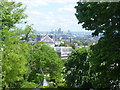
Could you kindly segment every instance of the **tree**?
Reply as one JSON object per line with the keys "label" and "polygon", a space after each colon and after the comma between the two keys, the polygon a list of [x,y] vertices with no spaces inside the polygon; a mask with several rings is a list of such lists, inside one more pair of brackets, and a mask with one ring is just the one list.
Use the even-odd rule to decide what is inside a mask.
{"label": "tree", "polygon": [[92,53],[90,58],[89,59],[91,63],[91,76],[95,77],[94,78],[92,81],[95,87],[98,88],[113,88],[114,84],[117,89],[118,85],[117,87],[118,84],[120,79],[119,74],[120,76],[120,65],[119,67],[120,62],[119,57],[120,59],[119,44],[120,42],[118,41],[119,37],[119,36],[114,35],[113,37],[109,37],[105,36],[106,37],[101,38],[97,44],[91,47]]}
{"label": "tree", "polygon": [[[1,17],[2,23],[2,29],[0,32],[1,37],[0,37],[2,45],[1,44],[0,51],[2,51],[2,86],[4,89],[9,88],[34,88],[42,81],[43,75],[44,74],[50,74],[49,82],[50,80],[53,81],[53,79],[55,83],[57,83],[61,81],[61,73],[60,73],[63,67],[62,64],[62,62],[58,57],[56,53],[53,49],[42,43],[38,43],[34,45],[28,44],[29,37],[30,38],[35,38],[30,34],[33,32],[33,28],[32,27],[28,25],[23,29],[17,27],[16,24],[19,24],[23,22],[23,18],[24,20],[27,16],[24,13],[25,8],[22,5],[22,3],[9,2],[5,0],[5,1],[0,2],[0,6],[2,9],[2,13]],[[31,76],[34,75],[36,76]]]}
{"label": "tree", "polygon": [[76,8],[76,12],[75,14],[78,20],[78,23],[82,23],[83,25],[82,24],[83,28],[86,28],[84,29],[94,31],[93,34],[94,35],[98,35],[99,33],[103,33],[104,35],[110,33],[110,32],[114,34],[119,32],[120,24],[120,11],[119,13],[120,9],[120,2],[113,2],[115,3],[111,2],[89,2],[87,3],[80,2],[76,3],[79,4],[74,8]]}
{"label": "tree", "polygon": [[101,33],[103,34],[103,37],[101,37],[97,44],[93,46],[91,46],[92,54],[91,52],[91,57],[89,58],[90,64],[90,74],[92,79],[91,81],[95,88],[115,88],[113,87],[118,88],[118,84],[120,80],[120,69],[119,71],[120,65],[119,59],[120,57],[120,7],[120,2],[95,2],[89,3],[78,2],[78,5],[74,8],[76,8],[76,14],[75,14],[79,22],[77,23],[83,23],[83,28],[85,28],[87,30],[95,31],[91,34],[96,35],[97,35]]}
{"label": "tree", "polygon": [[78,41],[74,40],[72,40],[72,43],[78,43]]}
{"label": "tree", "polygon": [[31,68],[31,72],[28,78],[28,81],[32,82],[31,81],[39,84],[42,83],[44,75],[48,75],[49,73],[49,76],[47,76],[47,80],[50,81],[51,81],[57,84],[57,83],[61,82],[62,77],[61,74],[63,66],[63,64],[62,60],[60,60],[57,54],[53,49],[42,42],[40,42],[36,43],[33,47],[33,49],[30,54],[31,55],[31,59],[29,63]]}
{"label": "tree", "polygon": [[85,48],[79,48],[74,50],[73,50],[69,57],[68,56],[68,60],[65,64],[65,69],[66,67],[65,72],[65,79],[68,87],[77,88],[88,88],[92,87],[90,82],[89,81],[89,61],[87,60],[88,54],[88,50]]}
{"label": "tree", "polygon": [[18,3],[12,2],[2,1],[0,4],[2,15],[1,14],[2,18],[1,16],[2,22],[2,29],[7,30],[11,30],[14,26],[15,28],[16,24],[18,24],[22,22],[22,20],[26,18],[27,17],[26,14],[23,13],[25,9],[25,8],[22,7],[22,3]]}
{"label": "tree", "polygon": [[[27,56],[29,52],[30,48],[30,45],[27,43],[23,41],[22,42],[20,36],[21,34],[25,34],[24,32],[25,30],[20,29],[16,27],[16,24],[18,24],[22,22],[22,19],[26,18],[26,14],[25,16],[24,11],[25,8],[23,8],[21,3],[10,2],[6,1],[2,1],[1,3],[0,1],[0,5],[2,12],[1,18],[2,22],[2,31],[1,29],[0,33],[2,36],[0,38],[1,38],[1,42],[2,46],[0,47],[2,51],[2,83],[2,87],[5,88],[11,88],[16,87],[18,83],[17,82],[24,80],[24,73],[25,75],[28,68],[26,64],[27,64]],[[21,86],[17,87],[20,88],[20,87]]]}

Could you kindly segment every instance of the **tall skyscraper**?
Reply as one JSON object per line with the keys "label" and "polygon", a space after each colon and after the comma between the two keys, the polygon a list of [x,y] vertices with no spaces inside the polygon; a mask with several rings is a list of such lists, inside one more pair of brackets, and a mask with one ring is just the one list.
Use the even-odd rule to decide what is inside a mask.
{"label": "tall skyscraper", "polygon": [[58,29],[58,34],[62,34],[61,28]]}

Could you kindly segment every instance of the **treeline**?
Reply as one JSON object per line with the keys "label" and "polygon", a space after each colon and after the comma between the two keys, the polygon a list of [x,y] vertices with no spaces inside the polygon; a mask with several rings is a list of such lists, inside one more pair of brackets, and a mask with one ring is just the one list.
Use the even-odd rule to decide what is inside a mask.
{"label": "treeline", "polygon": [[79,2],[78,1],[77,6],[75,6],[76,9],[76,13],[75,14],[79,22],[77,23],[82,23],[82,25],[84,29],[93,31],[93,36],[95,36],[102,32],[103,36],[103,37],[100,38],[97,44],[93,45],[88,49],[83,48],[76,50],[73,51],[69,57],[69,59],[66,63],[65,65],[66,67],[66,80],[68,87],[79,88],[102,88],[113,89],[117,90],[120,89],[120,7],[120,2],[86,2],[88,3],[83,2]]}
{"label": "treeline", "polygon": [[[35,88],[39,86],[43,79],[44,75],[46,75],[46,79],[51,83],[49,87],[56,88],[60,86],[62,88],[104,88],[119,89],[120,87],[119,85],[120,81],[120,7],[120,2],[93,2],[89,3],[78,2],[76,7],[75,5],[76,10],[75,14],[79,22],[83,24],[83,28],[87,30],[92,30],[93,32],[93,36],[95,36],[102,32],[103,36],[103,37],[100,38],[97,44],[91,46],[86,48],[81,48],[73,50],[71,54],[69,56],[67,61],[65,61],[65,68],[63,69],[64,66],[62,60],[59,59],[58,56],[54,50],[42,42],[39,42],[33,45],[29,44],[28,42],[28,38],[30,37],[34,37],[34,36],[30,34],[34,32],[32,25],[28,25],[26,21],[23,20],[28,16],[24,13],[25,8],[23,7],[22,3],[19,3],[3,1],[4,2],[0,2],[0,4],[2,15],[1,13],[2,26],[0,32],[1,45],[0,50],[2,52],[1,56],[2,62],[2,70],[0,74],[2,77],[1,82],[2,80],[2,87],[3,89],[10,88]],[[18,28],[16,25],[21,23],[27,26],[23,29],[24,28]],[[64,79],[63,76],[63,72],[64,74]],[[64,80],[65,77],[65,82]]]}
{"label": "treeline", "polygon": [[[39,42],[33,45],[29,44],[28,42],[28,38],[30,37],[34,37],[31,33],[35,32],[34,31],[32,27],[32,25],[28,25],[26,21],[23,20],[28,16],[25,14],[24,13],[25,7],[20,3],[4,1],[0,2],[1,11],[1,15],[2,25],[0,32],[1,44],[0,51],[3,53],[1,54],[2,60],[2,70],[0,76],[2,76],[2,79],[0,79],[2,82],[2,86],[0,86],[4,89],[9,88],[35,88],[42,84],[44,77],[45,74],[48,81],[56,84],[56,86],[60,84],[58,83],[61,83],[62,76],[61,74],[63,66],[63,62],[58,58],[58,56],[54,50],[42,42]],[[19,24],[23,24],[27,26],[23,29],[24,28],[18,28],[17,25]],[[51,87],[53,87],[53,84],[51,84]]]}

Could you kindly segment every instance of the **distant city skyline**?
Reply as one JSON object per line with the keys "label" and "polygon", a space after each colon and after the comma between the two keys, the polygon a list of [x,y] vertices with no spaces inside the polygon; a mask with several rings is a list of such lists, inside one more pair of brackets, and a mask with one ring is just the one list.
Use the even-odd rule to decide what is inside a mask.
{"label": "distant city skyline", "polygon": [[33,28],[38,31],[41,32],[51,31],[52,29],[54,30],[60,28],[64,31],[69,31],[67,30],[73,31],[84,32],[88,31],[83,29],[81,24],[78,25],[78,21],[75,16],[75,13],[76,11],[74,7],[78,4],[76,3],[80,0],[14,0],[17,2],[22,2],[24,6],[27,6],[27,10],[26,8],[25,12],[28,16],[28,18],[26,19],[28,22],[28,24],[33,24]]}

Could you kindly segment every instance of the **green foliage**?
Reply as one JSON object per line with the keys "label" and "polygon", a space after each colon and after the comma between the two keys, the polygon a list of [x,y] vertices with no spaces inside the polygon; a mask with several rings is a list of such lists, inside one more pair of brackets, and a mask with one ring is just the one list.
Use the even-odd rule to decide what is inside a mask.
{"label": "green foliage", "polygon": [[21,40],[29,41],[29,38],[33,40],[34,40],[35,36],[34,34],[33,36],[34,31],[32,27],[32,26],[27,25],[23,31],[22,32],[23,36],[24,35],[23,39],[22,37]]}
{"label": "green foliage", "polygon": [[87,46],[89,44],[85,41],[79,41],[81,42],[77,42],[78,46]]}
{"label": "green foliage", "polygon": [[64,43],[61,43],[60,46],[64,46]]}
{"label": "green foliage", "polygon": [[0,6],[2,11],[1,10],[2,14],[1,17],[2,15],[2,29],[6,29],[5,30],[7,29],[8,30],[14,27],[15,25],[16,24],[22,22],[22,19],[26,18],[26,15],[22,12],[24,12],[25,8],[22,7],[22,3],[17,3],[13,2],[3,1],[4,2],[0,2]]}
{"label": "green foliage", "polygon": [[83,23],[83,28],[87,29],[85,30],[90,30],[94,31],[93,34],[94,35],[98,35],[100,33],[106,34],[112,31],[113,32],[119,31],[120,25],[120,17],[119,19],[120,13],[120,7],[119,9],[120,5],[120,2],[113,2],[115,3],[111,2],[91,2],[85,3],[79,2],[76,4],[79,4],[75,7],[76,9],[76,14],[75,14],[79,22],[77,23]]}
{"label": "green foliage", "polygon": [[5,84],[14,83],[14,81],[19,81],[23,79],[23,74],[25,74],[27,69],[26,64],[27,63],[25,55],[28,47],[22,47],[25,46],[26,43],[22,43],[14,44],[9,43],[9,45],[7,46],[2,47],[4,48],[2,62],[3,63],[2,68],[3,74],[3,78],[5,82],[3,82],[3,86]]}
{"label": "green foliage", "polygon": [[79,41],[74,40],[70,41],[73,43],[77,43]]}
{"label": "green foliage", "polygon": [[45,88],[49,89],[52,88],[52,89],[56,87],[52,86],[41,86],[41,88]]}
{"label": "green foliage", "polygon": [[38,84],[31,82],[24,82],[23,84],[22,82],[21,88],[35,88],[39,85]]}
{"label": "green foliage", "polygon": [[3,49],[2,52],[2,87],[5,88],[12,88],[18,86],[15,82],[23,81],[24,79],[24,73],[25,75],[28,69],[27,65],[27,61],[28,57],[27,56],[31,47],[30,46],[27,42],[22,42],[20,38],[21,34],[25,34],[24,33],[25,30],[20,29],[16,27],[16,24],[20,23],[26,16],[23,12],[24,12],[24,8],[23,8],[21,3],[9,2],[7,1],[3,2],[5,1],[1,2],[0,1],[0,5],[2,12],[1,10],[2,14],[1,16],[2,22],[2,29],[0,33],[2,34],[1,39],[1,45],[2,43],[1,49]]}
{"label": "green foliage", "polygon": [[0,36],[1,44],[0,51],[2,51],[1,58],[2,56],[2,86],[4,89],[9,88],[35,88],[42,82],[44,74],[45,75],[50,74],[49,78],[48,76],[46,77],[48,81],[53,81],[57,84],[59,82],[61,82],[61,76],[62,78],[61,72],[63,67],[63,63],[62,62],[58,57],[56,53],[53,49],[41,42],[34,45],[33,46],[29,44],[28,43],[29,38],[33,39],[35,38],[33,34],[32,36],[33,30],[33,29],[31,26],[27,25],[24,30],[16,27],[16,24],[22,23],[26,16],[24,13],[24,8],[21,3],[10,2],[6,1],[2,1],[1,3],[0,1],[0,6],[2,9],[2,13],[1,17],[2,23],[2,29],[0,32]]}
{"label": "green foliage", "polygon": [[65,79],[68,86],[68,87],[83,88],[90,88],[91,86],[89,80],[89,61],[87,60],[88,54],[88,52],[86,48],[78,48],[80,49],[73,50],[69,57],[68,56],[68,60],[65,64],[66,69],[65,72]]}
{"label": "green foliage", "polygon": [[32,46],[33,45],[28,44],[28,42],[29,38],[34,39],[34,35],[32,35],[33,31],[33,29],[31,26],[27,25],[24,30],[16,27],[16,24],[22,23],[24,18],[26,18],[26,16],[24,13],[24,8],[21,3],[9,2],[7,1],[3,2],[5,1],[1,2],[0,1],[0,6],[2,9],[2,13],[1,17],[2,23],[2,29],[0,32],[1,38],[0,38],[2,45],[0,48],[0,49],[2,52],[2,86],[4,89],[7,88],[35,88],[42,82],[44,74],[45,75],[50,74],[50,77],[46,77],[48,81],[53,81],[56,83],[61,82],[61,72],[63,67],[63,63],[62,62],[58,57],[55,51],[54,50],[43,43],[38,43]]}
{"label": "green foliage", "polygon": [[90,64],[90,73],[91,81],[94,87],[97,88],[112,88],[116,89],[120,88],[118,87],[120,80],[119,75],[120,77],[120,59],[119,61],[120,55],[120,7],[120,2],[98,2],[86,3],[78,2],[78,5],[74,8],[76,8],[76,14],[75,14],[79,22],[77,23],[82,23],[84,28],[87,30],[95,31],[93,33],[93,35],[97,35],[100,33],[104,34],[103,35],[102,39],[101,37],[97,44],[91,47],[92,53],[91,52],[91,57],[89,58]]}
{"label": "green foliage", "polygon": [[42,83],[43,79],[43,76],[49,74],[51,75],[48,77],[47,78],[48,81],[52,81],[56,83],[60,82],[61,80],[61,74],[63,66],[63,64],[62,60],[59,59],[58,56],[54,50],[42,42],[40,42],[36,43],[33,47],[33,50],[31,52],[31,59],[30,63],[31,69],[32,70],[29,76],[29,79],[27,80],[32,81],[36,83]]}
{"label": "green foliage", "polygon": [[[120,46],[119,35],[115,36],[117,35],[113,35],[113,37],[111,34],[112,37],[105,36],[104,38],[101,38],[97,44],[91,47],[92,51],[92,53],[90,59],[89,59],[91,63],[91,77],[93,77],[93,80],[92,81],[95,87],[98,88],[112,88],[114,87],[112,86],[117,84],[112,84],[115,83],[116,81],[120,80],[120,67],[119,63],[120,65],[120,59],[119,61],[120,55],[120,49],[119,51]],[[109,83],[112,82],[113,82],[113,83]]]}

